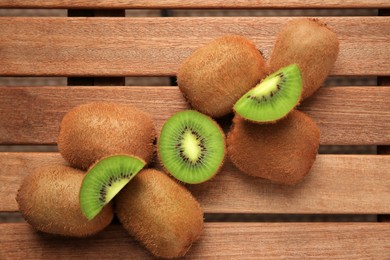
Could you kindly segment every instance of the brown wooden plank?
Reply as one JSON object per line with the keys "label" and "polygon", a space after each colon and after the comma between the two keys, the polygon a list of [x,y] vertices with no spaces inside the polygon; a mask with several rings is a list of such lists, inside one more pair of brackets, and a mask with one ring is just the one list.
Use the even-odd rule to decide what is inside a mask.
{"label": "brown wooden plank", "polygon": [[[190,249],[186,259],[203,259],[207,258],[230,259],[280,259],[285,258],[304,259],[308,258],[335,259],[388,259],[390,255],[390,223],[206,223],[204,231],[201,237]],[[59,257],[65,259],[95,259],[96,257],[104,259],[116,259],[124,256],[128,259],[152,259],[151,255],[137,243],[118,225],[111,226],[96,236],[84,239],[63,238],[35,232],[31,227],[23,223],[16,224],[0,224],[0,241],[1,245],[0,252],[1,259],[52,259]]]}
{"label": "brown wooden plank", "polygon": [[[196,48],[219,36],[226,34],[241,34],[253,40],[261,51],[268,57],[272,49],[277,34],[285,23],[294,18],[290,17],[248,17],[166,18],[110,18],[106,17],[68,18],[5,17],[0,19],[0,75],[21,75],[87,76],[174,75],[179,64]],[[331,75],[390,75],[390,17],[382,17],[322,17],[321,20],[327,23],[337,34],[340,40],[340,53]]]}
{"label": "brown wooden plank", "polygon": [[347,8],[385,8],[390,7],[390,2],[383,0],[346,0],[342,1],[338,0],[329,0],[325,1],[317,0],[303,0],[305,1],[289,0],[278,1],[272,0],[251,1],[241,0],[214,0],[204,1],[194,0],[190,1],[174,0],[155,1],[141,0],[131,1],[133,0],[105,0],[95,1],[81,0],[77,1],[57,0],[2,0],[0,3],[0,7],[11,8],[11,7],[18,8],[97,8],[154,8],[158,9],[163,8],[175,9],[177,8],[181,9],[194,8],[198,9],[203,8],[255,8],[259,9],[266,8]]}
{"label": "brown wooden plank", "polygon": [[[85,103],[97,101],[106,101],[133,104],[148,112],[153,116],[158,131],[164,122],[175,112],[189,108],[182,95],[177,87],[11,87],[0,87],[0,144],[54,144],[58,135],[59,125],[65,113],[75,106]],[[321,130],[321,144],[326,145],[336,144],[363,145],[390,144],[390,88],[369,86],[371,87],[322,87],[317,94],[302,104],[301,109],[310,114],[317,122]]]}
{"label": "brown wooden plank", "polygon": [[[97,77],[93,78],[83,77],[68,77],[67,82],[68,80],[68,86],[73,86],[86,85],[83,83],[87,83],[87,85],[103,86],[121,86],[125,85],[125,77]],[[71,9],[67,11],[69,17],[81,17],[85,16],[88,17],[92,16],[101,17],[122,17],[126,16],[124,9],[114,9],[116,10],[108,9],[91,10],[75,9]]]}
{"label": "brown wooden plank", "polygon": [[[261,179],[250,177],[239,172],[231,163],[227,162],[220,173],[212,180],[199,185],[187,186],[199,200],[206,213],[292,213],[303,214],[318,213],[355,214],[390,213],[390,156],[386,155],[319,155],[309,176],[301,184],[291,187],[271,184]],[[23,178],[35,168],[41,165],[60,163],[66,163],[58,153],[0,153],[0,196],[2,200],[0,211],[18,211],[15,196]]]}
{"label": "brown wooden plank", "polygon": [[300,106],[300,109],[306,112],[314,118],[321,130],[321,144],[325,144],[329,145],[333,144],[344,145],[352,144],[356,145],[367,144],[390,144],[390,88],[372,87],[328,87],[321,89]]}

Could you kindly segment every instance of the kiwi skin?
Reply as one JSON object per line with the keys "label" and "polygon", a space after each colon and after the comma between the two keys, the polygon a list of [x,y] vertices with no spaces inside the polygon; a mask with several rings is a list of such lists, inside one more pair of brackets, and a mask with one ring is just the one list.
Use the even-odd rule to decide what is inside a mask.
{"label": "kiwi skin", "polygon": [[189,249],[193,242],[199,238],[203,229],[203,212],[199,204],[191,194],[190,192],[170,178],[165,173],[152,169],[147,169],[140,171],[133,179],[115,198],[115,212],[120,221],[129,234],[144,245],[154,256],[166,258],[171,258],[184,256]]}
{"label": "kiwi skin", "polygon": [[148,163],[152,160],[154,152],[154,147],[153,142],[156,137],[156,133],[151,116],[147,113],[133,106],[113,103],[90,103],[73,108],[65,115],[60,126],[60,131],[58,139],[58,147],[61,154],[66,161],[72,166],[79,169],[86,170],[94,163],[104,157],[114,154],[131,154],[140,158]]}
{"label": "kiwi skin", "polygon": [[92,221],[88,221],[81,212],[79,201],[79,191],[85,174],[81,171],[67,166],[59,165],[41,166],[25,177],[19,190],[16,199],[19,205],[19,209],[26,221],[36,229],[43,232],[65,236],[78,237],[84,237],[92,235],[102,230],[111,223],[114,214],[112,204],[106,205],[103,209]]}
{"label": "kiwi skin", "polygon": [[233,119],[234,125],[228,135],[227,141],[228,147],[228,155],[235,166],[244,173],[250,175],[267,179],[274,183],[292,185],[300,182],[309,172],[315,160],[319,146],[320,138],[320,130],[312,119],[301,111],[293,110],[288,116],[274,124],[259,125],[250,123],[237,116]]}
{"label": "kiwi skin", "polygon": [[236,35],[228,35],[216,39],[192,53],[179,67],[177,75],[177,81],[180,89],[184,96],[193,108],[212,117],[221,117],[231,112],[234,104],[239,98],[256,85],[268,72],[263,58],[252,42],[242,36]]}
{"label": "kiwi skin", "polygon": [[333,66],[337,58],[339,51],[339,42],[336,34],[330,30],[327,26],[316,19],[305,19],[297,19],[293,20],[286,25],[278,35],[269,63],[269,67],[272,72],[276,71],[281,68],[293,63],[297,63],[301,71],[303,83],[302,101],[309,97],[319,88],[326,78]]}

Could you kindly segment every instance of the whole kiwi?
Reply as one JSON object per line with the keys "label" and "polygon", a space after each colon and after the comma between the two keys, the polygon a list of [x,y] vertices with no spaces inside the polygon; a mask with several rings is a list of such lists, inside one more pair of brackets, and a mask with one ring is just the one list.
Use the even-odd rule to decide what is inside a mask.
{"label": "whole kiwi", "polygon": [[262,56],[251,41],[239,35],[228,35],[216,39],[192,53],[179,67],[177,75],[178,86],[193,108],[212,117],[220,117],[232,112],[233,105],[238,99],[257,84],[266,74],[267,70]]}
{"label": "whole kiwi", "polygon": [[203,212],[199,204],[191,194],[183,187],[170,178],[165,173],[152,169],[147,169],[142,171],[130,181],[120,193],[115,197],[116,213],[120,221],[124,227],[134,238],[140,242],[154,255],[159,257],[170,258],[184,256],[194,241],[201,235],[203,228]]}
{"label": "whole kiwi", "polygon": [[92,235],[100,231],[110,224],[113,218],[113,209],[112,204],[108,204],[92,221],[88,221],[81,211],[79,201],[79,192],[85,172],[62,165],[50,165],[37,168],[35,171],[25,177],[19,190],[16,199],[19,205],[19,209],[26,221],[36,229],[43,232],[65,236],[82,237]]}
{"label": "whole kiwi", "polygon": [[130,154],[138,157],[149,163],[153,157],[154,149],[153,141],[156,139],[156,133],[151,116],[147,113],[133,106],[113,103],[90,103],[73,108],[65,115],[60,126],[60,131],[58,139],[58,147],[61,154],[66,161],[72,166],[86,171],[93,163],[104,157],[114,154]]}
{"label": "whole kiwi", "polygon": [[308,116],[302,112],[294,110],[286,117],[273,124],[260,125],[251,123],[237,116],[233,119],[234,125],[228,135],[227,141],[228,147],[228,155],[237,168],[249,175],[265,178],[275,183],[286,184],[295,184],[301,181],[309,172],[315,160],[320,140],[320,131],[315,122]]}
{"label": "whole kiwi", "polygon": [[326,78],[336,61],[339,50],[339,42],[336,34],[330,30],[327,26],[316,19],[308,19],[298,19],[290,21],[282,30],[278,35],[269,63],[270,70],[274,72],[281,68],[293,63],[297,63],[302,73],[303,84],[302,101],[310,96],[319,88]]}

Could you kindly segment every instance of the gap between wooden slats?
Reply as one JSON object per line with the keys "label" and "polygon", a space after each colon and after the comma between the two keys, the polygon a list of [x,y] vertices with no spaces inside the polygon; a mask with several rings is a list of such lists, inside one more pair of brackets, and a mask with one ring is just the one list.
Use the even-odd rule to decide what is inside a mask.
{"label": "gap between wooden slats", "polygon": [[[319,155],[310,173],[303,182],[295,186],[288,186],[272,184],[259,178],[250,177],[239,172],[228,160],[218,175],[213,180],[197,185],[187,185],[189,189],[200,202],[206,213],[237,213],[328,214],[388,214],[390,210],[390,181],[389,177],[390,161],[390,156],[386,155]],[[23,178],[37,167],[41,165],[56,164],[64,164],[65,162],[58,153],[0,153],[0,183],[8,185],[0,185],[0,196],[2,200],[0,211],[18,211],[15,196]]]}
{"label": "gap between wooden slats", "polygon": [[204,8],[216,8],[220,9],[227,8],[254,8],[258,9],[273,8],[279,8],[283,9],[288,8],[389,8],[390,6],[389,2],[385,0],[329,0],[325,1],[315,0],[304,0],[300,1],[294,0],[285,0],[281,1],[269,0],[256,1],[238,0],[214,0],[202,1],[192,0],[188,1],[176,0],[161,0],[157,1],[141,0],[132,1],[130,0],[118,0],[114,1],[110,0],[91,1],[85,0],[74,1],[56,0],[2,0],[0,3],[0,8],[79,8],[83,9],[110,8],[117,8],[121,9],[136,8],[154,9],[167,8],[174,9],[179,8],[183,9]]}
{"label": "gap between wooden slats", "polygon": [[[68,18],[0,18],[0,75],[7,76],[29,75],[42,76],[135,76],[143,75],[152,76],[170,76],[175,74],[178,66],[193,50],[219,36],[227,34],[241,34],[253,40],[264,54],[269,57],[277,34],[286,22],[297,18],[287,17],[283,18],[273,17],[235,17],[181,18],[171,17],[149,18],[112,18],[108,17]],[[322,17],[321,21],[326,22],[337,34],[340,40],[340,53],[331,75],[383,76],[389,75],[390,59],[390,26],[390,17]]]}
{"label": "gap between wooden slats", "polygon": [[[44,86],[62,86],[67,85],[67,78],[63,77],[0,77],[0,86]],[[377,86],[377,77],[328,77],[323,84],[322,87],[335,86]],[[145,76],[143,77],[125,77],[125,85],[128,86],[177,86],[176,77],[151,77]],[[112,87],[112,82],[108,82]],[[77,86],[85,86],[80,84]]]}
{"label": "gap between wooden slats", "polygon": [[[204,213],[204,222],[265,222],[269,223],[280,222],[378,222],[377,215],[373,214],[274,214],[252,213]],[[0,211],[0,223],[17,223],[26,222],[21,213],[16,211],[10,212],[6,212]],[[116,216],[114,218],[112,224],[114,225],[120,223]]]}
{"label": "gap between wooden slats", "polygon": [[[377,154],[377,145],[320,145],[318,152],[320,154]],[[0,152],[58,152],[58,149],[57,145],[0,145]],[[384,145],[380,147],[385,147]]]}
{"label": "gap between wooden slats", "polygon": [[[125,12],[127,17],[156,17],[163,16],[160,12],[171,14],[168,16],[179,17],[210,17],[214,16],[233,17],[253,16],[272,17],[279,16],[277,17],[300,16],[376,16],[378,12],[378,9],[342,9],[338,8],[336,9],[175,9],[127,9]],[[25,17],[67,17],[67,9],[0,9],[0,16]],[[74,10],[81,10],[79,9],[71,9]],[[116,9],[108,9],[111,10],[118,10]]]}

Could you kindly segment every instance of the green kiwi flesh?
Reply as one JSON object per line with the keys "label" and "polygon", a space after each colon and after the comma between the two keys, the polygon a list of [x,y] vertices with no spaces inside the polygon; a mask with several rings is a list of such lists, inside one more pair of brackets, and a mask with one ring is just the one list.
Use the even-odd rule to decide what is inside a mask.
{"label": "green kiwi flesh", "polygon": [[111,223],[114,214],[112,204],[107,204],[99,214],[90,222],[84,217],[79,204],[79,192],[85,173],[85,172],[62,165],[50,165],[39,167],[33,172],[26,176],[21,185],[16,198],[19,206],[19,209],[26,221],[36,229],[43,232],[65,236],[80,237],[90,236],[102,230]]}
{"label": "green kiwi flesh", "polygon": [[60,126],[60,131],[58,139],[58,147],[61,154],[66,161],[73,167],[85,170],[89,169],[91,165],[102,158],[115,154],[130,154],[138,157],[148,163],[152,160],[154,153],[154,141],[156,137],[155,130],[151,116],[147,113],[133,106],[114,103],[97,102],[99,103],[90,103],[76,107],[69,111],[64,117]]}
{"label": "green kiwi flesh", "polygon": [[326,78],[336,61],[339,50],[339,42],[335,33],[330,30],[327,26],[316,19],[302,19],[298,18],[291,21],[286,25],[278,35],[274,48],[269,61],[269,67],[272,72],[276,71],[283,67],[293,63],[297,63],[302,73],[303,84],[302,101],[310,96],[319,88]]}
{"label": "green kiwi flesh", "polygon": [[178,70],[177,79],[179,88],[194,109],[212,117],[221,117],[232,112],[232,108],[235,102],[244,94],[256,85],[267,73],[267,69],[263,57],[257,49],[254,43],[244,37],[237,35],[227,35],[216,39],[194,51],[180,66]]}
{"label": "green kiwi flesh", "polygon": [[292,64],[281,69],[266,78],[254,88],[249,91],[242,97],[238,100],[233,109],[237,113],[243,118],[251,121],[263,123],[276,121],[286,116],[299,102],[302,90],[302,81],[299,68],[296,64]]}
{"label": "green kiwi flesh", "polygon": [[123,226],[128,232],[132,236],[142,244],[155,256],[169,258],[184,256],[191,246],[193,242],[199,238],[203,229],[203,212],[199,204],[189,191],[188,191],[164,173],[153,169],[144,169],[115,197],[115,210],[116,214]]}
{"label": "green kiwi flesh", "polygon": [[114,155],[102,159],[92,166],[85,176],[80,189],[80,204],[82,212],[88,220],[92,220],[115,196],[146,164],[143,160],[135,157],[124,155]]}
{"label": "green kiwi flesh", "polygon": [[192,184],[199,183],[206,181],[213,177],[218,171],[224,162],[225,150],[225,137],[223,132],[216,122],[209,117],[193,110],[185,110],[177,113],[168,119],[162,128],[158,143],[158,154],[161,162],[165,169],[174,177],[183,182]]}
{"label": "green kiwi flesh", "polygon": [[302,112],[294,110],[287,116],[274,124],[254,124],[237,116],[233,119],[234,125],[228,135],[227,141],[228,147],[228,155],[235,166],[243,172],[249,175],[265,178],[275,183],[292,185],[302,181],[304,177],[308,174],[315,160],[320,140],[320,132],[315,122],[308,116]]}

